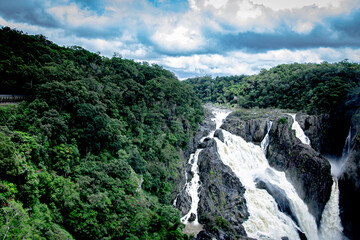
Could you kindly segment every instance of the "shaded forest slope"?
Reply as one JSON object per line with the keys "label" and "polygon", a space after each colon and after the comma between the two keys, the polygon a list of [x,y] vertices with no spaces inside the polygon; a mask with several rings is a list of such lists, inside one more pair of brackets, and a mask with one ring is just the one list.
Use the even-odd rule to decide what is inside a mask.
{"label": "shaded forest slope", "polygon": [[157,65],[151,65],[121,58],[116,54],[111,58],[103,57],[77,46],[69,47],[60,47],[40,35],[31,36],[4,26],[0,31],[0,91],[4,94],[25,94],[27,100],[16,106],[10,105],[0,107],[0,203],[1,207],[0,222],[1,232],[11,239],[29,238],[64,239],[68,238],[87,239],[187,239],[182,233],[178,210],[170,206],[179,173],[180,153],[188,144],[203,116],[203,110],[200,102],[191,87],[181,82],[170,72]]}

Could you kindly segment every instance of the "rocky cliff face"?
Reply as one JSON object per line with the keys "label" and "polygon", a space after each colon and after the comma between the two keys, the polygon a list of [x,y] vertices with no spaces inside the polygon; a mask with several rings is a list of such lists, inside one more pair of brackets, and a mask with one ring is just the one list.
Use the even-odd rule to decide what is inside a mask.
{"label": "rocky cliff face", "polygon": [[340,200],[341,212],[340,214],[344,229],[344,234],[350,239],[360,239],[360,231],[358,223],[359,221],[358,219],[360,215],[360,147],[360,113],[353,115],[351,126],[351,150],[349,154],[344,167],[344,171],[343,175],[339,178]]}
{"label": "rocky cliff face", "polygon": [[267,157],[270,164],[272,166],[278,170],[285,172],[287,177],[292,183],[301,198],[307,203],[309,210],[316,219],[316,220],[319,225],[321,219],[321,215],[325,205],[329,198],[331,191],[332,181],[330,165],[328,160],[309,146],[302,143],[295,135],[295,131],[291,130],[291,126],[293,122],[292,118],[287,116],[279,116],[274,122],[269,134],[270,141],[267,151]]}
{"label": "rocky cliff face", "polygon": [[245,189],[237,177],[228,166],[223,164],[218,155],[216,143],[214,139],[209,139],[206,143],[204,150],[199,154],[199,160],[200,180],[202,184],[200,196],[199,210],[199,222],[204,224],[205,228],[209,235],[212,235],[218,239],[245,239],[246,233],[242,225],[243,222],[248,218],[249,214],[247,210],[246,203],[244,196]]}
{"label": "rocky cliff face", "polygon": [[349,126],[351,126],[351,150],[344,166],[342,170],[343,172],[339,179],[341,219],[344,230],[344,234],[350,239],[360,239],[360,230],[357,226],[358,218],[360,214],[360,137],[359,133],[360,125],[360,117],[359,112],[352,117],[350,122],[346,116],[337,116],[337,117],[326,115],[314,116],[303,114],[297,117],[297,120],[311,141],[314,149],[326,155],[332,155],[340,160],[346,136],[349,131]]}
{"label": "rocky cliff face", "polygon": [[267,122],[274,119],[275,117],[283,112],[282,110],[271,110],[255,109],[250,110],[239,110],[232,113],[228,116],[221,128],[231,133],[241,137],[248,142],[252,142],[256,144],[260,144],[266,134],[267,130]]}
{"label": "rocky cliff face", "polygon": [[296,119],[299,123],[301,127],[310,140],[312,148],[318,152],[325,155],[331,155],[340,157],[342,153],[342,148],[346,137],[349,130],[350,122],[349,118],[344,116],[331,116],[328,114],[317,115],[297,114]]}
{"label": "rocky cliff face", "polygon": [[324,134],[322,131],[322,125],[328,121],[328,116],[318,116],[300,115],[301,117],[297,119],[314,146],[315,150],[307,145],[302,144],[300,140],[296,138],[295,133],[291,128],[293,121],[291,117],[287,115],[281,110],[261,110],[242,110],[230,115],[223,124],[222,128],[228,131],[256,144],[260,143],[264,137],[267,131],[266,124],[269,120],[273,122],[269,137],[270,141],[267,151],[267,157],[270,165],[280,171],[284,171],[287,177],[294,185],[299,195],[307,204],[311,213],[315,216],[318,224],[321,218],[321,214],[331,192],[332,180],[329,163],[318,151],[323,148],[324,140]]}

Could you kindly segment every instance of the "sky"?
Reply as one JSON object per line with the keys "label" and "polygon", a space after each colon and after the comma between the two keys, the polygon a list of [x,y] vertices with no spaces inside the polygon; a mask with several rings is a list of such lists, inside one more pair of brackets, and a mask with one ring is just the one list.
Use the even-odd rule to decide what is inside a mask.
{"label": "sky", "polygon": [[0,25],[17,29],[29,34],[43,34],[51,41],[61,46],[70,46],[77,45],[93,52],[99,52],[104,56],[111,57],[116,53],[125,58],[157,64],[173,72],[180,79],[206,75],[215,77],[228,75],[255,74],[262,69],[268,69],[279,64],[294,63],[314,63],[342,61],[346,59],[351,62],[360,62],[360,0],[0,0]]}

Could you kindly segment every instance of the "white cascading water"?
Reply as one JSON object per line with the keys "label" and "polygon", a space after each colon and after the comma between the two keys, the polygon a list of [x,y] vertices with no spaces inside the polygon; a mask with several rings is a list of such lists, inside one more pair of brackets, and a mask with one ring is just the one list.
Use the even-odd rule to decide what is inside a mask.
{"label": "white cascading water", "polygon": [[340,216],[339,203],[339,194],[338,181],[336,177],[333,177],[333,182],[331,195],[323,211],[320,227],[320,239],[325,240],[340,240],[344,238],[342,233],[343,229],[341,222]]}
{"label": "white cascading water", "polygon": [[[186,226],[185,230],[183,231],[189,234],[196,234],[202,230],[202,226],[198,221],[198,217],[197,212],[199,200],[199,189],[201,185],[199,176],[198,161],[198,156],[202,149],[197,149],[195,153],[196,154],[191,154],[188,163],[191,164],[191,170],[193,174],[193,177],[191,181],[186,183],[185,190],[191,197],[192,203],[191,201],[191,206],[190,210],[186,215],[181,218],[181,222],[185,224]],[[187,220],[190,218],[191,214],[195,214],[195,218],[194,221],[190,222]]]}
{"label": "white cascading water", "polygon": [[269,133],[272,125],[272,121],[268,121],[267,124],[267,133],[261,143],[260,146],[265,156],[266,156],[267,146],[268,148],[269,142]]}
{"label": "white cascading water", "polygon": [[[323,240],[328,239],[333,240],[342,239],[342,229],[339,214],[339,192],[337,183],[334,179],[331,196],[325,207],[322,217],[320,230],[318,231],[315,219],[309,212],[307,206],[297,194],[295,189],[287,179],[284,172],[280,172],[270,167],[265,156],[267,147],[269,143],[269,133],[272,123],[269,121],[267,125],[267,133],[260,146],[247,142],[240,137],[223,130],[224,136],[224,143],[215,137],[215,139],[220,157],[224,164],[229,166],[239,179],[244,186],[246,190],[244,195],[246,200],[249,213],[249,218],[243,225],[248,236],[259,239],[280,239],[286,236],[290,239],[299,239],[298,231],[302,231],[309,240]],[[199,200],[199,191],[200,185],[198,167],[198,157],[202,149],[198,149],[190,158],[188,163],[192,165],[193,178],[185,187],[192,199],[191,210],[181,220],[186,226],[184,232],[188,234],[196,234],[202,230],[202,226],[198,221],[197,211]],[[292,211],[297,218],[299,226],[288,216],[279,210],[276,202],[272,196],[265,190],[257,188],[255,184],[257,178],[284,190]],[[216,129],[220,128],[223,121],[230,112],[225,110],[215,109],[213,113],[215,115]],[[296,136],[304,143],[310,145],[309,140],[292,114],[294,121],[293,128],[296,132]],[[196,218],[192,223],[188,221],[191,213],[195,214]],[[215,131],[212,131],[208,137],[213,137]]]}
{"label": "white cascading water", "polygon": [[[217,139],[218,152],[223,163],[229,166],[237,176],[246,189],[245,194],[248,210],[250,215],[248,220],[243,224],[248,236],[259,239],[280,239],[285,236],[291,239],[299,239],[298,230],[300,229],[304,232],[308,239],[318,239],[317,228],[315,218],[310,214],[306,205],[297,194],[294,188],[287,179],[284,173],[271,168],[268,163],[263,151],[260,146],[247,142],[240,137],[223,130],[224,136],[224,142]],[[299,228],[294,222],[290,217],[280,211],[274,198],[265,190],[256,188],[255,183],[256,179],[260,179],[284,190],[288,199],[291,203],[291,207],[299,222]],[[265,142],[268,136],[263,139],[263,146],[266,146]]]}
{"label": "white cascading water", "polygon": [[340,217],[339,202],[339,193],[340,195],[338,184],[338,179],[342,174],[350,152],[351,134],[351,127],[345,141],[343,149],[341,158],[337,159],[328,157],[329,162],[331,166],[331,171],[333,178],[334,183],[333,183],[331,195],[329,200],[324,209],[321,221],[320,232],[323,239],[335,240],[339,240],[344,239],[343,230]]}
{"label": "white cascading water", "polygon": [[[344,147],[342,159],[338,162],[328,160],[331,165],[331,172],[333,176],[333,182],[331,194],[329,199],[323,210],[320,226],[319,235],[319,239],[324,240],[339,240],[343,239],[343,233],[342,235],[343,228],[341,224],[339,205],[339,191],[337,178],[338,178],[348,154],[348,152],[350,149],[350,137],[348,136]],[[310,141],[301,128],[299,124],[296,120],[296,114],[288,114],[291,115],[294,121],[292,128],[296,133],[296,137],[300,139],[302,143],[310,145]],[[340,163],[341,167],[338,167],[337,163]],[[341,169],[339,172],[339,168]]]}
{"label": "white cascading water", "polygon": [[[191,170],[193,174],[193,177],[191,181],[186,183],[185,187],[185,191],[191,196],[191,208],[189,212],[181,218],[181,222],[185,224],[184,233],[197,235],[204,227],[198,222],[198,205],[200,200],[199,197],[199,190],[201,186],[198,163],[198,157],[200,153],[203,149],[197,149],[195,154],[191,154],[188,162],[191,166]],[[216,109],[213,113],[215,117],[210,120],[215,121],[216,125],[216,129],[220,128],[223,121],[230,113],[230,110]],[[211,131],[208,136],[204,137],[201,141],[208,137],[213,137],[215,131]],[[192,214],[196,215],[194,221],[188,221]]]}
{"label": "white cascading water", "polygon": [[301,142],[305,144],[310,145],[310,140],[305,134],[298,122],[296,120],[296,114],[287,114],[290,115],[293,119],[292,129],[295,130],[296,136]]}

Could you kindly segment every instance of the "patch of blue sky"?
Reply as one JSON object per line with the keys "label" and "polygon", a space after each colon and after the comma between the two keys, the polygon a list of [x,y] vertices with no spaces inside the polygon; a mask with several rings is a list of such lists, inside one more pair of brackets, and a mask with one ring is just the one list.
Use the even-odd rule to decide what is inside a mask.
{"label": "patch of blue sky", "polygon": [[164,11],[177,12],[185,12],[189,10],[189,4],[187,0],[148,0],[153,6],[159,9]]}
{"label": "patch of blue sky", "polygon": [[76,3],[79,7],[84,9],[88,9],[95,12],[99,15],[101,15],[104,13],[105,9],[105,3],[108,1],[98,0],[71,0],[71,2]]}

